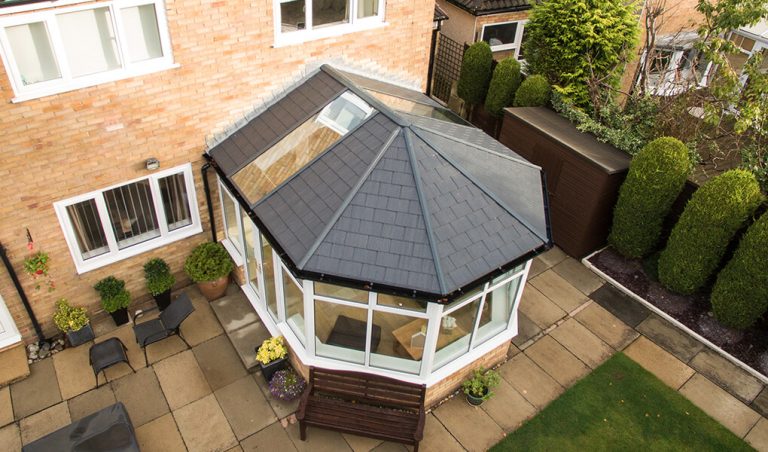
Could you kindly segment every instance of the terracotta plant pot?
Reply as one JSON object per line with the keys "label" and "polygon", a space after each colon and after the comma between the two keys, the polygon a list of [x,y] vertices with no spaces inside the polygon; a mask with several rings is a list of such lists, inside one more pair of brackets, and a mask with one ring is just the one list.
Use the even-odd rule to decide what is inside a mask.
{"label": "terracotta plant pot", "polygon": [[199,289],[209,302],[217,299],[222,297],[226,292],[228,286],[229,274],[217,280],[205,282],[198,282],[197,285]]}
{"label": "terracotta plant pot", "polygon": [[170,305],[171,301],[171,289],[164,292],[154,296],[153,297],[157,305],[159,310],[162,311],[166,309]]}

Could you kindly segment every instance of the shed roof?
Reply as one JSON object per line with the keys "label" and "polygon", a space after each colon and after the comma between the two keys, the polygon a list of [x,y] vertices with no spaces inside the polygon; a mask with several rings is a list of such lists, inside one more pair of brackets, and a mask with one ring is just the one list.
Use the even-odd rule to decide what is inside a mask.
{"label": "shed roof", "polygon": [[[551,246],[541,168],[534,166],[478,129],[467,125],[423,94],[403,87],[323,67],[217,146],[207,152],[221,176],[297,277],[334,281],[433,300],[452,298]],[[349,93],[372,108],[368,115],[314,154],[295,157],[277,143],[294,142],[301,129],[319,121],[319,115]],[[279,170],[295,169],[290,175],[278,174],[276,163],[287,162]],[[308,135],[313,140],[327,139],[315,130]],[[259,172],[253,172],[254,164],[260,164]]]}

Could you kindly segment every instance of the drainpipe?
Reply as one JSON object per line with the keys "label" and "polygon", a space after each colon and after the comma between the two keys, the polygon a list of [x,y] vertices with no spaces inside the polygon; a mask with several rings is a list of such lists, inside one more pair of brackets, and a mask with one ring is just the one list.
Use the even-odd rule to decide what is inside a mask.
{"label": "drainpipe", "polygon": [[7,255],[4,246],[0,242],[0,256],[13,283],[26,310],[38,337],[38,342],[43,342],[46,340],[43,333],[23,288],[11,263]]}
{"label": "drainpipe", "polygon": [[437,35],[440,30],[442,21],[438,21],[438,25],[435,27],[433,27],[430,48],[430,54],[428,66],[427,82],[426,93],[427,96],[430,96],[432,88],[433,69],[435,54]]}
{"label": "drainpipe", "polygon": [[211,196],[210,188],[207,173],[211,166],[211,162],[207,162],[202,166],[201,171],[205,196],[208,209],[210,226],[212,237],[212,242],[217,242],[217,237],[213,206]]}

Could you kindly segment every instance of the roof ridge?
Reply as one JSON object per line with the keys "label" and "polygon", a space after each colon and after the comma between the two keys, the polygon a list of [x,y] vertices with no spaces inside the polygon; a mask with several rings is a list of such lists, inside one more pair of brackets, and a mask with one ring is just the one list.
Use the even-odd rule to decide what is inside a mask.
{"label": "roof ridge", "polygon": [[[426,144],[441,157],[475,185],[487,196],[499,205],[503,209],[512,216],[539,239],[548,242],[547,238],[540,235],[535,228],[530,225],[528,221],[522,218],[518,214],[499,198],[488,188],[467,171],[460,165],[442,152],[425,137],[420,134],[418,130],[411,130],[416,135]],[[541,168],[536,167],[541,171]]]}
{"label": "roof ridge", "polygon": [[297,268],[302,269],[336,224],[343,213],[357,194],[373,170],[378,164],[386,152],[402,129],[396,127],[392,132],[387,140],[353,187],[326,224],[321,232],[313,243],[308,249],[306,253],[296,265]]}
{"label": "roof ridge", "polygon": [[432,232],[431,219],[427,204],[426,198],[423,192],[421,178],[411,140],[409,133],[414,133],[408,129],[404,129],[404,134],[406,151],[408,155],[416,189],[420,207],[425,225],[425,229],[430,247],[430,250],[432,255],[439,288],[442,294],[447,294],[447,288],[444,279],[439,257],[437,253],[436,242]]}

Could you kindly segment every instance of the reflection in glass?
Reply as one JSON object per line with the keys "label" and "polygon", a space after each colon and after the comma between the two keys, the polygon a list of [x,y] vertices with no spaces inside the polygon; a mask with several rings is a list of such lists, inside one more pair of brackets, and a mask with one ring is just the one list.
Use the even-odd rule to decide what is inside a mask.
{"label": "reflection in glass", "polygon": [[275,288],[275,278],[274,265],[272,255],[272,247],[263,235],[261,236],[262,248],[262,269],[264,280],[264,289],[267,307],[274,320],[277,321],[277,302]]}
{"label": "reflection in glass", "polygon": [[379,0],[358,0],[358,5],[357,18],[364,18],[378,15]]}
{"label": "reflection in glass", "polygon": [[449,110],[442,108],[432,106],[395,96],[371,90],[366,91],[381,101],[386,105],[394,110],[419,116],[423,116],[464,125],[468,123]]}
{"label": "reflection in glass", "polygon": [[380,342],[376,348],[372,342],[370,361],[371,366],[415,374],[419,373],[427,332],[427,319],[415,318],[393,313],[374,311],[373,316],[374,330],[377,326],[380,330]]}
{"label": "reflection in glass", "polygon": [[312,21],[314,29],[324,26],[349,22],[349,4],[348,0],[313,0],[312,5]]}
{"label": "reflection in glass", "polygon": [[304,310],[303,291],[291,277],[284,268],[282,277],[283,283],[283,294],[285,299],[286,313],[286,321],[302,343],[306,345],[304,326]]}
{"label": "reflection in glass", "polygon": [[281,24],[281,32],[288,32],[306,29],[305,0],[281,0],[280,4]]}
{"label": "reflection in glass", "polygon": [[121,11],[129,53],[129,61],[136,62],[157,58],[163,56],[154,3],[137,6],[122,9]]}
{"label": "reflection in glass", "polygon": [[259,293],[258,268],[258,252],[257,245],[258,236],[254,232],[254,225],[251,219],[241,209],[241,214],[245,239],[247,276],[251,285],[256,292]]}
{"label": "reflection in glass", "polygon": [[367,309],[325,302],[316,300],[314,308],[316,344],[316,355],[362,364],[364,360],[367,329]]}
{"label": "reflection in glass", "polygon": [[240,229],[237,220],[237,212],[238,207],[226,191],[222,191],[222,201],[226,234],[229,239],[238,251],[240,253],[242,244],[241,245]]}
{"label": "reflection in glass", "polygon": [[29,85],[61,77],[57,62],[52,50],[52,46],[45,22],[32,23],[8,27],[5,30],[23,85]]}
{"label": "reflection in glass", "polygon": [[377,296],[377,305],[388,306],[418,311],[422,312],[426,312],[427,302],[414,299],[379,293]]}
{"label": "reflection in glass", "polygon": [[109,7],[102,7],[57,15],[57,21],[69,65],[73,76],[79,76],[108,71],[121,67],[111,13]]}
{"label": "reflection in glass", "polygon": [[471,333],[474,327],[476,316],[482,297],[478,297],[473,301],[462,307],[442,317],[434,362],[434,369],[439,368],[461,355],[465,354],[469,348]]}
{"label": "reflection in glass", "polygon": [[368,296],[369,292],[362,290],[354,289],[338,285],[319,282],[314,282],[314,290],[315,294],[343,300],[358,302],[368,304]]}
{"label": "reflection in glass", "polygon": [[483,306],[477,333],[477,338],[474,346],[479,345],[507,328],[513,306],[522,278],[519,277],[489,292],[486,296],[485,302]]}

